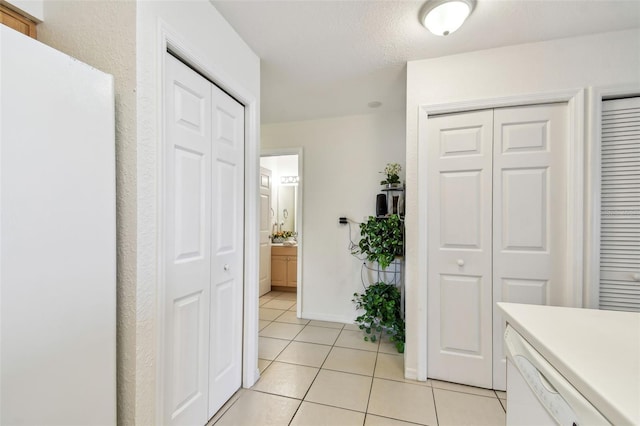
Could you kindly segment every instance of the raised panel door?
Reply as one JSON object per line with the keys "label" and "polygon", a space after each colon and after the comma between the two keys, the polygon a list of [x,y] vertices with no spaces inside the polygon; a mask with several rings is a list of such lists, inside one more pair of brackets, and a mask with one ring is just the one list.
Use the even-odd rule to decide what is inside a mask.
{"label": "raised panel door", "polygon": [[259,283],[259,296],[262,296],[271,290],[271,246],[270,237],[272,229],[271,225],[272,221],[271,206],[272,182],[272,171],[266,168],[260,167],[260,254]]}
{"label": "raised panel door", "polygon": [[212,200],[212,212],[210,220],[212,230],[211,269],[210,281],[211,296],[209,359],[209,389],[208,414],[211,418],[222,406],[241,386],[242,374],[242,343],[244,262],[244,107],[216,86],[210,84],[212,104],[212,170],[210,184]]}
{"label": "raised panel door", "polygon": [[205,424],[207,417],[209,364],[208,359],[210,300],[210,269],[211,225],[208,219],[211,214],[211,193],[208,189],[211,176],[211,98],[210,83],[198,74],[186,67],[171,55],[165,55],[166,81],[165,129],[166,135],[166,219],[165,322],[164,403],[165,421],[170,424]]}
{"label": "raised panel door", "polygon": [[491,238],[492,124],[493,114],[491,110],[435,117],[429,120],[428,141],[428,188],[430,200],[428,214],[429,253],[428,286],[428,377],[484,387],[491,387],[492,338],[491,331],[492,302],[491,297]]}
{"label": "raised panel door", "polygon": [[[563,291],[566,268],[566,164],[568,144],[567,113],[567,103],[516,107],[496,109],[494,113],[494,145],[493,264],[494,302],[505,302],[560,305],[564,303]],[[506,361],[501,337],[507,325],[494,304],[494,389],[506,389]]]}

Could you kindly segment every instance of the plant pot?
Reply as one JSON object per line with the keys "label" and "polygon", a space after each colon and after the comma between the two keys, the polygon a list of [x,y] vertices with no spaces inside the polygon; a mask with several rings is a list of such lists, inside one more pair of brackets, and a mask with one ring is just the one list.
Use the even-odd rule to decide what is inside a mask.
{"label": "plant pot", "polygon": [[383,189],[400,189],[402,188],[402,184],[400,183],[388,183],[384,185],[383,184]]}

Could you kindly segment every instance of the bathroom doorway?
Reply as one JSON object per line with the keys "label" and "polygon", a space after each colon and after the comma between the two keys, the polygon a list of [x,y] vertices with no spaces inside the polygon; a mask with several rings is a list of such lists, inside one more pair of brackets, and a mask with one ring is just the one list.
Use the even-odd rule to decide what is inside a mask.
{"label": "bathroom doorway", "polygon": [[[296,293],[297,306],[296,310],[298,318],[301,314],[302,302],[302,258],[303,234],[302,219],[303,199],[302,148],[289,148],[287,149],[262,149],[260,161],[261,174],[261,204],[260,225],[261,231],[260,254],[260,296],[272,291]],[[265,189],[267,179],[270,185],[270,190]],[[269,279],[265,282],[267,274]],[[268,233],[268,239],[264,238]]]}

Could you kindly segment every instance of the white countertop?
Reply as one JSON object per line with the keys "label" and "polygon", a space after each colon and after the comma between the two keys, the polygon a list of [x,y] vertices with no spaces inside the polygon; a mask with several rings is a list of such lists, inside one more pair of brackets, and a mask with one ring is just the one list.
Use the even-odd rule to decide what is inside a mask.
{"label": "white countertop", "polygon": [[614,425],[634,424],[640,426],[640,313],[621,312],[598,310],[506,303],[497,303],[508,323],[518,332],[588,400]]}

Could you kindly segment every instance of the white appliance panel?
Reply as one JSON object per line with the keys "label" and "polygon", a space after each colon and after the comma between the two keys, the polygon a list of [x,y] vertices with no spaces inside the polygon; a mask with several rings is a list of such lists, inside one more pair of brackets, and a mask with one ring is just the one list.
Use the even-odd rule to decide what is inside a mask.
{"label": "white appliance panel", "polygon": [[0,272],[0,379],[1,383],[0,424],[53,425],[104,425],[116,423],[116,249],[115,226],[115,139],[113,78],[79,61],[0,24]]}

